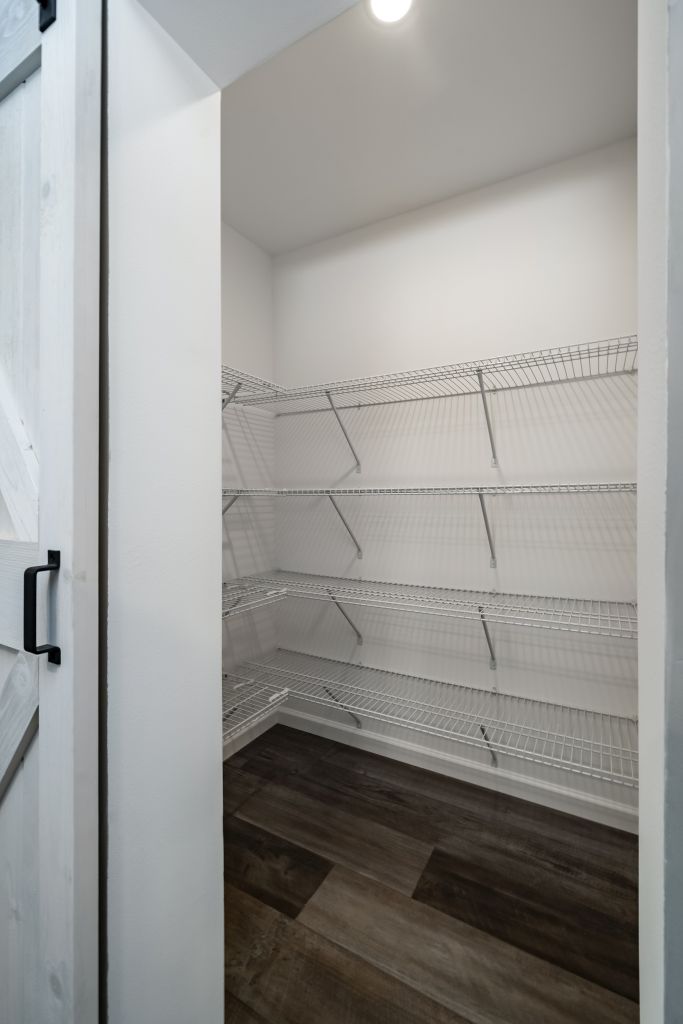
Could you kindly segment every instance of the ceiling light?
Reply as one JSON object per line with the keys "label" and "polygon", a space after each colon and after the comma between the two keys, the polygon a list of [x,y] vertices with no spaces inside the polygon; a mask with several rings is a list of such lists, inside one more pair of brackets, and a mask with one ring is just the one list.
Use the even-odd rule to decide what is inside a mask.
{"label": "ceiling light", "polygon": [[385,23],[394,23],[399,21],[405,17],[412,6],[413,0],[370,0],[370,9],[375,18],[379,21]]}

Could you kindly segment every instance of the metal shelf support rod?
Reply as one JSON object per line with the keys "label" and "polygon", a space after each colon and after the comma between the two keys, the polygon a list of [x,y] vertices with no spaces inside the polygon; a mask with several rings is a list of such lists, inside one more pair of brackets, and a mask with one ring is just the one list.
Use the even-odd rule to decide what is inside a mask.
{"label": "metal shelf support rod", "polygon": [[225,515],[226,513],[232,506],[237,500],[241,496],[238,494],[234,494],[230,499],[223,507],[222,514]]}
{"label": "metal shelf support rod", "polygon": [[497,468],[498,463],[492,426],[483,379],[483,375],[481,370],[477,370],[477,375],[484,411],[488,433],[492,456],[492,460],[491,464],[493,468]]}
{"label": "metal shelf support rod", "polygon": [[490,655],[490,669],[495,670],[497,665],[494,648],[492,642],[488,625],[483,611],[483,607],[479,606],[479,612],[481,621],[486,641]]}
{"label": "metal shelf support rod", "polygon": [[357,558],[362,560],[362,550],[349,524],[339,508],[335,500],[333,495],[329,494],[328,496],[337,514],[342,522],[353,542],[357,551]]}
{"label": "metal shelf support rod", "polygon": [[331,600],[344,618],[356,636],[357,642],[359,646],[363,646],[363,639],[362,635],[351,618],[339,602],[335,597],[333,591],[328,589],[328,593]]}
{"label": "metal shelf support rod", "polygon": [[222,411],[234,400],[242,385],[241,381],[237,383],[228,397],[224,398],[222,402]]}
{"label": "metal shelf support rod", "polygon": [[350,449],[356,464],[356,472],[361,473],[361,463],[337,409],[333,401],[330,391],[326,391],[325,393],[331,408],[336,418],[341,430]]}
{"label": "metal shelf support rod", "polygon": [[495,549],[483,493],[479,491],[478,495],[486,532],[491,555],[490,564],[490,568],[496,568],[497,564]]}

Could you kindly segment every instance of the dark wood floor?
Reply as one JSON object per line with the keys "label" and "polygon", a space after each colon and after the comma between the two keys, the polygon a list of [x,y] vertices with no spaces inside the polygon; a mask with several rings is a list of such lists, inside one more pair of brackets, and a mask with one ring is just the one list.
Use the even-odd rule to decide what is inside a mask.
{"label": "dark wood floor", "polygon": [[633,836],[277,725],[224,764],[225,911],[226,915],[226,1020],[234,1024],[429,1024],[625,1024],[637,1021],[637,843]]}

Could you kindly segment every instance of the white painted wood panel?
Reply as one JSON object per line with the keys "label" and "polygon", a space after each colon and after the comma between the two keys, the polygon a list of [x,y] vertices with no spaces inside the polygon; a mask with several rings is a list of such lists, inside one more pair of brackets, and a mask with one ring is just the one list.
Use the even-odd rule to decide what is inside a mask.
{"label": "white painted wood panel", "polygon": [[0,803],[0,1021],[5,1024],[42,1024],[38,1002],[38,979],[41,973],[40,965],[38,872],[38,771],[39,763],[38,740],[36,736],[15,774],[11,786]]}
{"label": "white painted wood panel", "polygon": [[15,536],[23,540],[36,540],[38,525],[38,463],[36,445],[37,434],[39,349],[40,127],[40,74],[35,73],[0,102],[0,221],[2,228],[0,239],[0,280],[2,284],[0,303],[0,492],[10,518]]}
{"label": "white painted wood panel", "polygon": [[8,94],[40,65],[40,38],[34,0],[0,0],[0,99]]}
{"label": "white painted wood panel", "polygon": [[0,541],[0,643],[17,650],[23,648],[23,575],[25,568],[38,562],[39,552],[37,544],[8,541]]}
{"label": "white painted wood panel", "polygon": [[13,784],[13,778],[18,766],[38,728],[38,665],[36,656],[19,653],[0,691],[0,805],[5,794]]}

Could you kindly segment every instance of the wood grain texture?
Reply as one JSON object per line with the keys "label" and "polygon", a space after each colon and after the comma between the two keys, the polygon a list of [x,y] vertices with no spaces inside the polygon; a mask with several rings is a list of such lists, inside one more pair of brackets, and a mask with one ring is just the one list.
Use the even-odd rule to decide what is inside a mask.
{"label": "wood grain texture", "polygon": [[36,541],[38,536],[38,462],[35,446],[38,430],[39,291],[40,195],[40,125],[41,109],[40,74],[34,74],[0,102],[0,184],[0,222],[3,226],[0,242],[0,276],[4,298],[0,306],[0,491],[11,520],[14,536],[21,541]]}
{"label": "wood grain texture", "polygon": [[264,779],[235,767],[231,763],[226,761],[223,766],[223,807],[224,815],[232,814],[245,800],[263,786]]}
{"label": "wood grain texture", "polygon": [[225,991],[225,1009],[224,1018],[225,1024],[268,1024],[265,1018],[253,1012],[239,1000],[228,991]]}
{"label": "wood grain texture", "polygon": [[230,759],[230,766],[242,769],[268,780],[280,780],[288,775],[309,770],[326,755],[332,755],[341,749],[341,745],[331,740],[281,726],[275,725]]}
{"label": "wood grain texture", "polygon": [[38,728],[38,662],[35,656],[19,653],[0,691],[0,804],[11,783],[15,772]]}
{"label": "wood grain texture", "polygon": [[264,903],[291,917],[295,917],[314,893],[332,868],[332,862],[244,821],[231,817],[224,823],[224,873],[226,882],[259,899]]}
{"label": "wood grain texture", "polygon": [[456,857],[436,849],[413,894],[413,898],[630,999],[638,999],[638,929],[625,924],[621,914],[621,900],[600,912],[584,905],[579,892],[574,899],[566,899],[556,883],[560,877],[555,873],[540,870],[533,861],[508,860],[503,854],[496,860],[479,860],[473,847],[466,856]]}
{"label": "wood grain texture", "polygon": [[250,822],[339,864],[381,881],[401,892],[412,893],[432,851],[432,846],[304,796],[285,786],[269,784],[242,804],[236,816]]}
{"label": "wood grain texture", "polygon": [[[583,865],[595,885],[604,886],[609,894],[615,886],[633,888],[637,881],[637,838],[630,834],[581,818],[377,755],[346,747],[334,752],[326,758],[321,767],[339,766],[351,773],[343,785],[357,788],[360,798],[376,805],[378,813],[386,813],[386,805],[399,805],[404,818],[404,828],[410,832],[417,828],[426,828],[425,837],[440,845],[468,834],[477,840],[483,827],[499,839],[501,835],[517,835],[516,841],[526,847],[538,845],[537,854],[548,858],[551,866],[572,868],[578,871]],[[326,777],[322,770],[315,774],[323,784]]]}
{"label": "wood grain texture", "polygon": [[0,540],[0,644],[20,651],[23,647],[23,576],[25,568],[39,561],[39,550],[37,544]]}
{"label": "wood grain texture", "polygon": [[299,916],[301,923],[475,1023],[487,1024],[576,1024],[587,1020],[594,1024],[625,1024],[638,1021],[638,1005],[392,890],[342,868],[335,868]]}
{"label": "wood grain texture", "polygon": [[409,986],[247,895],[230,888],[226,889],[226,991],[268,1024],[468,1024],[469,1020],[413,990]]}

